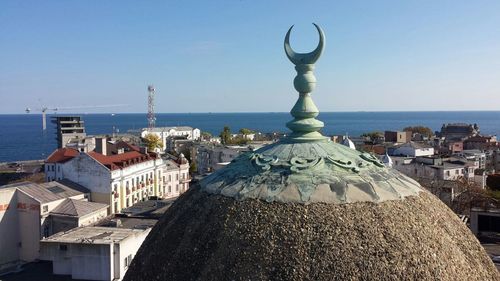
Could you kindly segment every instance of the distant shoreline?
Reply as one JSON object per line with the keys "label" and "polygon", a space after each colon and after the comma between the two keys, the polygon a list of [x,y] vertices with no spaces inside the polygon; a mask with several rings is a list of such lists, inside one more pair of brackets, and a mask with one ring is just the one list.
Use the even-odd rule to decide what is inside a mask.
{"label": "distant shoreline", "polygon": [[[414,110],[400,111],[402,110],[394,111],[361,111],[321,111],[321,109],[319,114],[326,113],[428,113],[447,113],[468,112],[472,113],[477,112],[477,113],[484,112],[500,112],[500,110]],[[262,111],[264,112],[156,112],[156,114],[288,114],[291,112],[287,111],[281,112],[282,111],[270,112]],[[83,115],[108,115],[112,114],[119,115],[130,115],[147,114],[147,112],[107,112],[103,113],[85,112],[59,112],[57,113],[48,113],[47,116],[60,115],[80,114]],[[41,115],[41,113],[0,113],[0,115]]]}

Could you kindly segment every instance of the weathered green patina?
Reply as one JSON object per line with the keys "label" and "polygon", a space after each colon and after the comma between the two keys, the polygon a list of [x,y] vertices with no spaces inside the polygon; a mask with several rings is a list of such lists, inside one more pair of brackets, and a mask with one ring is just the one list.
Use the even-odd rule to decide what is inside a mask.
{"label": "weathered green patina", "polygon": [[313,74],[314,64],[319,58],[324,48],[325,37],[320,27],[315,24],[321,41],[313,52],[304,54],[295,53],[290,46],[289,38],[293,25],[289,30],[285,38],[284,46],[287,56],[296,67],[297,75],[294,80],[294,87],[299,93],[299,97],[291,112],[294,119],[286,124],[292,131],[292,135],[276,143],[242,155],[235,159],[226,167],[206,177],[199,182],[202,190],[215,194],[220,194],[240,200],[252,198],[268,201],[308,203],[321,202],[339,204],[357,202],[380,202],[388,200],[400,200],[407,196],[416,195],[422,190],[417,182],[380,162],[378,158],[368,153],[364,153],[333,142],[319,132],[324,123],[316,119],[319,112],[311,97],[311,92],[315,89],[316,79]]}

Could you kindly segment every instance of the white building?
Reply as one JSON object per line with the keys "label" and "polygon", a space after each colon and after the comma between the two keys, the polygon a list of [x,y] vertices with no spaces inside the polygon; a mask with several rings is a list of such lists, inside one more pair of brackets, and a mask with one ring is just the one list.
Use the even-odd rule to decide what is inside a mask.
{"label": "white building", "polygon": [[443,180],[450,181],[462,178],[466,179],[471,182],[474,182],[474,174],[476,167],[474,163],[457,161],[452,159],[445,159],[434,157],[421,157],[413,158],[392,156],[393,167],[406,175],[416,179]]}
{"label": "white building", "polygon": [[0,187],[0,269],[10,267],[20,263],[33,261],[39,258],[39,240],[61,230],[66,230],[77,226],[88,225],[106,216],[107,212],[107,205],[95,203],[87,201],[90,192],[85,188],[69,181],[65,180],[58,182],[51,182],[40,184],[25,182],[7,185]]}
{"label": "white building", "polygon": [[225,146],[206,144],[196,147],[196,157],[197,171],[199,174],[203,174],[212,172],[221,168],[228,164],[242,153],[253,150],[248,146]]}
{"label": "white building", "polygon": [[486,153],[479,150],[464,150],[460,152],[453,155],[456,156],[461,157],[469,161],[472,161],[477,162],[477,165],[479,169],[485,169],[486,165]]}
{"label": "white building", "polygon": [[397,156],[417,157],[422,156],[430,156],[434,155],[434,148],[430,146],[424,144],[413,142],[408,142],[398,146],[393,150],[392,155]]}
{"label": "white building", "polygon": [[122,280],[129,266],[137,251],[152,228],[136,229],[109,227],[82,227],[73,229],[67,232],[61,232],[40,241],[40,254],[42,260],[50,260],[53,264],[53,273],[57,275],[70,275],[73,279],[96,280]]}
{"label": "white building", "polygon": [[141,135],[142,138],[149,134],[153,134],[158,136],[162,140],[163,148],[162,152],[167,148],[168,142],[168,138],[173,137],[186,137],[187,140],[199,140],[201,136],[201,132],[199,129],[186,126],[182,126],[178,127],[158,127],[151,129],[146,128],[142,130]]}
{"label": "white building", "polygon": [[[156,153],[139,152],[137,147],[117,143],[121,148],[112,151],[118,154],[105,155],[94,151],[87,153],[82,152],[72,157],[73,153],[55,151],[46,161],[47,181],[60,178],[68,179],[85,187],[91,191],[92,201],[103,203],[110,206],[110,213],[117,213],[123,208],[130,207],[136,202],[153,197],[169,198],[177,196],[188,188],[189,180],[189,163],[185,162],[178,165],[174,162],[160,158]],[[167,192],[170,188],[173,192]]]}

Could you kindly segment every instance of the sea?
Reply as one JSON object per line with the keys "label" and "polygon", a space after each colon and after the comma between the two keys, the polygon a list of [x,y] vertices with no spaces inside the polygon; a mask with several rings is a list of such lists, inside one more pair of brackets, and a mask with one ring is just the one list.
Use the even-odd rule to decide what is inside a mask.
{"label": "sea", "polygon": [[[317,119],[322,121],[326,124],[322,131],[326,135],[343,135],[358,136],[366,132],[392,130],[400,130],[408,126],[420,125],[430,127],[434,132],[439,130],[444,123],[478,123],[482,134],[493,135],[500,135],[500,111],[450,111],[434,112],[321,112]],[[0,114],[0,162],[9,162],[25,160],[45,159],[57,146],[55,125],[49,121],[53,115],[47,115],[47,130],[42,132],[42,118],[40,114],[22,114],[14,115]],[[229,126],[234,133],[243,128],[247,128],[261,132],[289,132],[284,124],[292,119],[289,113],[279,112],[275,113],[162,113],[156,114],[156,126],[191,126],[218,136],[224,126]],[[111,134],[114,129],[120,133],[124,133],[130,130],[138,130],[147,126],[146,114],[117,113],[113,114],[66,114],[70,115],[79,115],[83,117],[87,134]]]}

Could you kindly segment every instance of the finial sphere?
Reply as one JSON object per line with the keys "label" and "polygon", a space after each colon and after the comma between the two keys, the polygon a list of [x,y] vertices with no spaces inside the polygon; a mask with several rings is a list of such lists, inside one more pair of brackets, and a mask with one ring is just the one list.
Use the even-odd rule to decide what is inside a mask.
{"label": "finial sphere", "polygon": [[309,53],[298,53],[294,52],[290,45],[289,39],[290,35],[293,25],[291,26],[286,35],[284,43],[284,48],[287,56],[292,63],[296,65],[305,64],[314,64],[318,60],[321,55],[323,51],[324,46],[325,38],[324,34],[322,30],[317,24],[313,23],[317,30],[319,34],[319,41],[318,45],[315,50]]}

